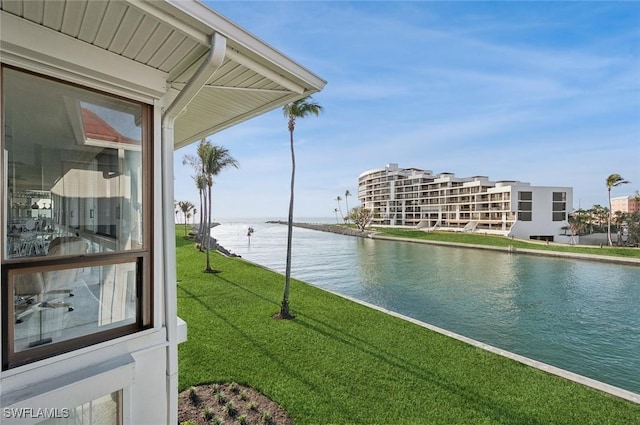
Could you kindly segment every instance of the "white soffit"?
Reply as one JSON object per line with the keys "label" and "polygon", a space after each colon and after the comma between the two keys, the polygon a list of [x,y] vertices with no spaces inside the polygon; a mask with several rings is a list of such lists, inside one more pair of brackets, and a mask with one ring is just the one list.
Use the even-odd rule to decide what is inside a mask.
{"label": "white soffit", "polygon": [[144,1],[122,0],[0,0],[0,10],[117,55],[122,58],[150,68],[150,73],[156,75],[158,70],[167,75],[167,93],[171,99],[184,87],[209,51],[211,36],[215,31],[227,38],[227,50],[223,63],[175,122],[174,137],[176,148],[180,147],[297,99],[322,90],[326,82],[235,24],[195,0],[161,0]]}

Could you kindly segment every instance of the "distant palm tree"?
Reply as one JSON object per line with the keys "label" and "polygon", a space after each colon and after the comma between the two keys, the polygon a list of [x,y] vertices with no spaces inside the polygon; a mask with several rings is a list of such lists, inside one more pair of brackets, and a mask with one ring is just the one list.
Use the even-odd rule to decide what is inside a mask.
{"label": "distant palm tree", "polygon": [[210,246],[210,239],[209,235],[212,221],[212,195],[213,177],[218,175],[224,169],[228,167],[238,168],[238,162],[232,157],[227,149],[221,146],[212,145],[207,141],[208,146],[203,157],[203,163],[204,175],[206,176],[208,205],[207,206],[207,223],[206,230],[207,236],[205,245],[206,257],[206,264],[205,273],[213,273],[217,271],[211,269],[209,252]]}
{"label": "distant palm tree", "polygon": [[608,176],[606,180],[606,184],[608,191],[609,209],[607,230],[608,242],[609,246],[613,245],[611,237],[611,218],[612,214],[611,195],[611,189],[621,185],[631,183],[618,174],[615,173]]}
{"label": "distant palm tree", "polygon": [[222,147],[213,145],[206,139],[202,139],[196,150],[196,155],[186,155],[183,160],[183,164],[188,164],[192,166],[197,173],[193,178],[200,195],[200,235],[201,239],[200,250],[204,249],[206,252],[206,267],[204,271],[208,273],[215,271],[210,268],[209,244],[210,239],[212,193],[213,177],[219,174],[225,167],[232,166],[238,169],[238,164],[236,160],[231,157],[227,149]]}
{"label": "distant palm tree", "polygon": [[191,215],[191,211],[194,210],[195,206],[189,201],[179,201],[178,204],[179,208],[183,215],[184,219],[184,236],[187,236],[187,220]]}
{"label": "distant palm tree", "polygon": [[204,244],[204,236],[206,232],[204,230],[204,220],[206,216],[206,194],[205,190],[207,185],[207,181],[206,177],[203,173],[199,173],[193,177],[194,181],[197,188],[199,192],[200,202],[200,207],[199,226],[198,235],[200,238],[200,245],[199,250],[203,252]]}
{"label": "distant palm tree", "polygon": [[341,206],[340,203],[342,199],[340,196],[337,196],[335,200],[337,203],[340,214],[341,217],[344,222],[344,216],[341,210]]}
{"label": "distant palm tree", "polygon": [[348,197],[352,195],[351,194],[349,190],[346,190],[344,196],[345,196],[345,200],[347,215],[344,219],[348,222],[350,214],[349,211],[348,201]]}
{"label": "distant palm tree", "polygon": [[206,217],[206,194],[205,190],[207,186],[206,177],[204,173],[203,163],[203,159],[207,149],[207,143],[206,139],[201,139],[200,143],[197,148],[196,155],[185,155],[183,161],[183,165],[188,164],[192,166],[196,174],[192,177],[199,192],[200,204],[200,220],[198,235],[200,238],[200,246],[199,250],[202,251],[204,246],[205,237],[206,233],[204,229],[204,220]]}
{"label": "distant palm tree", "polygon": [[338,215],[338,209],[336,208],[334,208],[334,212],[336,216],[336,223],[339,224]]}
{"label": "distant palm tree", "polygon": [[292,167],[290,189],[290,198],[288,216],[287,250],[286,257],[285,282],[283,297],[280,312],[276,317],[284,319],[290,319],[294,317],[290,312],[289,307],[290,278],[291,272],[292,248],[293,220],[294,197],[295,167],[294,134],[296,119],[305,117],[311,114],[318,116],[323,107],[316,102],[309,96],[287,104],[283,106],[283,111],[284,115],[288,120],[288,128],[290,135],[290,146]]}

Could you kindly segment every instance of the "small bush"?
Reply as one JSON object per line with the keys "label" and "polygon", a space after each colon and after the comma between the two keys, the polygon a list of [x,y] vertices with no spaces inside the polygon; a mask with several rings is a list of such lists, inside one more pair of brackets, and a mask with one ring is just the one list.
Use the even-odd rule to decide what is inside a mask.
{"label": "small bush", "polygon": [[231,402],[227,402],[227,403],[225,406],[226,411],[229,416],[233,418],[234,417],[236,416],[238,412]]}
{"label": "small bush", "polygon": [[221,392],[219,392],[216,394],[216,398],[218,402],[220,405],[224,405],[227,401],[227,399],[223,393]]}
{"label": "small bush", "polygon": [[268,425],[270,425],[273,423],[273,419],[269,411],[264,411],[262,415],[262,422]]}
{"label": "small bush", "polygon": [[195,387],[191,387],[189,390],[189,400],[190,400],[192,404],[197,405],[200,403],[200,398],[197,393]]}
{"label": "small bush", "polygon": [[180,424],[178,425],[197,425],[197,424],[193,419],[192,421],[191,419],[186,421],[180,422]]}
{"label": "small bush", "polygon": [[211,409],[207,407],[204,411],[204,416],[205,420],[210,421],[214,418],[214,414],[212,410]]}
{"label": "small bush", "polygon": [[229,387],[232,393],[237,394],[239,391],[239,386],[236,382],[232,382]]}
{"label": "small bush", "polygon": [[257,411],[258,405],[257,407],[257,403],[252,401],[253,402],[249,402],[247,406],[248,409],[253,411]]}
{"label": "small bush", "polygon": [[239,396],[241,400],[246,401],[248,398],[248,396],[246,392],[244,391],[240,391]]}
{"label": "small bush", "polygon": [[239,417],[238,415],[237,421],[242,425],[246,425],[247,421],[247,416],[245,415],[240,415]]}

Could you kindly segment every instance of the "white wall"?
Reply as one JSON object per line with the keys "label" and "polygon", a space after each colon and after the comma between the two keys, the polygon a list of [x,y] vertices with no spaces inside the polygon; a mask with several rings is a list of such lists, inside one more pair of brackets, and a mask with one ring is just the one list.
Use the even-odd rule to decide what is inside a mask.
{"label": "white wall", "polygon": [[[137,425],[169,423],[167,404],[178,391],[167,379],[167,346],[178,342],[168,340],[163,314],[163,269],[160,261],[155,261],[153,273],[154,311],[154,328],[10,370],[0,372],[1,408],[15,407],[38,408],[74,407],[117,390],[123,390],[124,423]],[[157,93],[164,91],[164,78],[162,73],[44,28],[2,13],[2,49],[0,56],[3,63],[154,105],[154,164],[160,164],[160,100]],[[160,217],[153,217],[154,252],[162,253],[164,229]],[[161,212],[162,200],[160,194],[162,171],[155,167],[155,192],[153,209]],[[34,423],[34,420],[17,420],[2,416],[2,423]]]}
{"label": "white wall", "polygon": [[517,210],[518,198],[518,190],[532,191],[532,221],[518,221],[512,228],[510,235],[517,238],[528,239],[532,236],[553,236],[556,242],[570,243],[570,236],[562,236],[565,232],[561,229],[569,224],[567,221],[553,221],[552,210],[553,196],[553,192],[565,192],[567,213],[572,211],[573,198],[572,197],[572,188],[566,187],[528,186],[529,187],[514,188],[512,195],[512,203],[514,210]]}

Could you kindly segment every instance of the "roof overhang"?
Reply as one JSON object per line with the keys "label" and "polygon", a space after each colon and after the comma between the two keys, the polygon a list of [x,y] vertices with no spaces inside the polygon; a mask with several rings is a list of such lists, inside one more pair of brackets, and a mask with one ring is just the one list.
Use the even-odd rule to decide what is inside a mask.
{"label": "roof overhang", "polygon": [[[214,33],[227,38],[224,59],[216,71],[204,84],[174,122],[174,146],[178,148],[293,101],[322,90],[327,82],[251,34],[196,0],[158,0],[146,1],[124,0],[101,1],[89,0],[3,0],[0,4],[2,23],[0,27],[0,46],[3,51],[24,55],[20,47],[24,34],[10,33],[20,22],[28,22],[33,34],[50,34],[52,40],[58,37],[80,41],[86,55],[102,52],[108,53],[109,60],[99,62],[117,77],[120,62],[128,62],[139,71],[136,78],[146,75],[155,80],[162,79],[162,85],[155,83],[155,89],[147,92],[160,99],[164,107],[168,106],[187,85],[211,50]],[[144,86],[145,81],[138,81],[132,78],[131,85]],[[56,42],[51,41],[49,49],[55,49]],[[123,82],[127,74],[119,77]]]}

